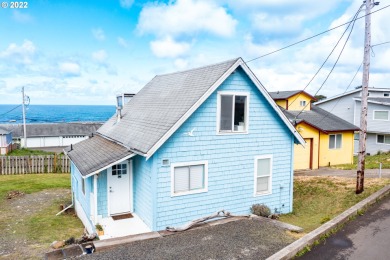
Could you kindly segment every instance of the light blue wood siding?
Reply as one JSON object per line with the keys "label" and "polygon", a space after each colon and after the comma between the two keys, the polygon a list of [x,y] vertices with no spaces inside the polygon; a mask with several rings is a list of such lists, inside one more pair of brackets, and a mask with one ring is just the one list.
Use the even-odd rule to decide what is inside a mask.
{"label": "light blue wood siding", "polygon": [[[74,199],[76,199],[80,204],[86,216],[89,217],[91,212],[90,197],[90,193],[93,193],[93,177],[88,177],[90,178],[85,179],[85,195],[82,191],[82,178],[80,173],[77,168],[72,161],[71,166],[72,190],[74,194]],[[90,221],[92,227],[93,226],[94,226],[90,220],[89,218],[88,221]]]}
{"label": "light blue wood siding", "polygon": [[[165,143],[152,158],[155,160],[157,179],[157,188],[156,192],[157,198],[154,230],[161,230],[168,226],[178,226],[200,217],[208,215],[223,209],[235,214],[249,214],[252,204],[259,203],[266,203],[273,211],[277,210],[285,213],[292,212],[292,176],[293,136],[286,126],[270,106],[260,92],[240,68],[223,83]],[[249,134],[216,135],[217,91],[241,91],[250,93],[249,114]],[[171,163],[199,161],[208,160],[208,192],[175,197],[171,197],[171,168],[162,165],[162,159],[169,159]],[[272,194],[254,197],[254,156],[273,154]],[[194,137],[184,134],[194,129]],[[144,193],[150,196],[150,192]]]}
{"label": "light blue wood siding", "polygon": [[145,157],[137,156],[133,158],[133,167],[134,173],[133,173],[134,207],[134,212],[147,224],[149,228],[153,229],[153,214],[154,210],[153,205],[154,191],[152,192],[154,186],[153,183],[153,176],[152,172],[153,162],[153,157],[146,161]]}

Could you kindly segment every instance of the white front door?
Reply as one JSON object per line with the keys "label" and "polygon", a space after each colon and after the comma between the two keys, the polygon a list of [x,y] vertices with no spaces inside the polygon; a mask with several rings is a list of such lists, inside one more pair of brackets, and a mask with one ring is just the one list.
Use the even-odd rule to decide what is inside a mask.
{"label": "white front door", "polygon": [[131,212],[132,208],[132,162],[129,163],[126,161],[113,166],[108,170],[108,201],[109,215],[114,215]]}

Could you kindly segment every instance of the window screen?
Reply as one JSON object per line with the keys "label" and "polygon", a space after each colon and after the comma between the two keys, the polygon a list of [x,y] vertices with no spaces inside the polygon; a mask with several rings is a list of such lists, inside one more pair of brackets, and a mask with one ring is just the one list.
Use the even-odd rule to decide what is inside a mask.
{"label": "window screen", "polygon": [[174,193],[186,192],[191,191],[197,190],[205,188],[205,182],[204,180],[205,176],[204,163],[199,165],[183,166],[178,167],[174,167]]}
{"label": "window screen", "polygon": [[341,148],[342,144],[342,134],[335,134],[333,135],[329,135],[329,149],[337,149]]}
{"label": "window screen", "polygon": [[233,131],[232,126],[233,106],[233,96],[231,95],[222,95],[221,98],[221,107],[220,126],[220,130],[228,130]]}
{"label": "window screen", "polygon": [[261,193],[270,192],[271,188],[270,186],[271,170],[271,160],[270,158],[267,158],[263,159],[257,159],[257,163],[256,188],[256,193]]}

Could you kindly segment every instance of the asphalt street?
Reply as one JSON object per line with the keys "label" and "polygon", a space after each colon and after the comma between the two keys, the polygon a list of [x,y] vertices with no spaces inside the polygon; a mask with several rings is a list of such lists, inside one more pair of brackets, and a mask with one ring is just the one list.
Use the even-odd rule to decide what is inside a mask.
{"label": "asphalt street", "polygon": [[348,223],[338,232],[330,237],[321,244],[315,247],[299,259],[340,259],[375,260],[390,259],[390,252],[388,251],[390,248],[390,195],[383,199],[383,200],[369,208],[363,215]]}

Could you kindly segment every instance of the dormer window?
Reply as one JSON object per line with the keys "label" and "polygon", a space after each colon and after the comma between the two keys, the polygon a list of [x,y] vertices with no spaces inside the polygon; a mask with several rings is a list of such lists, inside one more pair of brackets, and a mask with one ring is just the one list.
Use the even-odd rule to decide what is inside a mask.
{"label": "dormer window", "polygon": [[306,101],[300,101],[300,105],[301,107],[305,107],[306,105]]}
{"label": "dormer window", "polygon": [[217,133],[221,134],[228,133],[246,133],[248,130],[248,119],[249,121],[248,113],[249,93],[235,92],[219,92],[218,95],[217,123]]}

